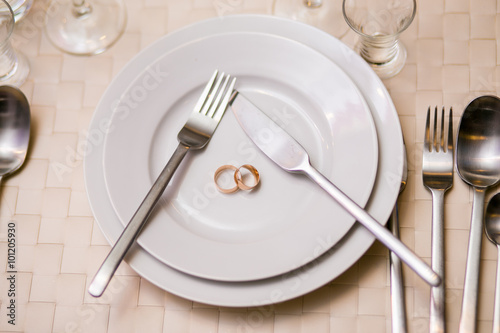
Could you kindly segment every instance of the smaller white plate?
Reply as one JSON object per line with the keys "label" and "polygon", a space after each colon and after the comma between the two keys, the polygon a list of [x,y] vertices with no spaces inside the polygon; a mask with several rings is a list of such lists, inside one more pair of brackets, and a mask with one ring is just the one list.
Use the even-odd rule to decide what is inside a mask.
{"label": "smaller white plate", "polygon": [[[312,163],[355,201],[364,206],[369,198],[376,176],[378,157],[377,135],[370,110],[355,85],[333,62],[310,48],[288,39],[261,33],[228,33],[197,39],[167,53],[145,68],[122,94],[113,116],[105,144],[104,169],[108,192],[116,212],[125,226],[177,146],[177,133],[184,124],[206,81],[216,67],[238,77],[237,88],[264,110],[302,144],[310,153]],[[138,241],[141,246],[162,262],[191,275],[219,281],[248,281],[271,277],[288,272],[317,258],[342,238],[355,222],[332,198],[305,177],[286,173],[261,154],[240,128],[229,110],[223,119],[209,145],[202,151],[189,154],[180,166]],[[223,164],[253,164],[261,173],[261,184],[256,190],[227,196],[216,191],[213,180],[214,171]],[[328,246],[318,246],[318,239],[327,239]]]}

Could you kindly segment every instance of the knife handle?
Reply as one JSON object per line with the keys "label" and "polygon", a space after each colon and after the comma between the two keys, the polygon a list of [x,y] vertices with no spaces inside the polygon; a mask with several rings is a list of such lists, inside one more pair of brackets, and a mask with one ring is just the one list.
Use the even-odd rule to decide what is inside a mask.
{"label": "knife handle", "polygon": [[116,242],[94,277],[87,291],[94,297],[99,297],[103,294],[115,272],[128,251],[137,238],[140,232],[146,223],[156,204],[159,200],[165,189],[179,165],[189,149],[189,147],[179,144],[172,156],[160,174],[142,202]]}
{"label": "knife handle", "polygon": [[427,264],[398,239],[386,228],[378,222],[361,207],[357,204],[333,184],[317,170],[309,164],[302,171],[328,193],[348,212],[369,231],[381,242],[394,253],[427,283],[432,286],[438,286],[441,282],[440,276],[433,271]]}
{"label": "knife handle", "polygon": [[[390,252],[390,280],[391,288],[390,295],[391,293],[392,325],[392,333],[406,333],[407,331],[406,308],[404,290],[404,285],[402,271],[402,263],[398,256],[392,252]],[[388,226],[395,237],[400,238],[399,231],[399,218],[398,205],[397,201],[388,222]]]}

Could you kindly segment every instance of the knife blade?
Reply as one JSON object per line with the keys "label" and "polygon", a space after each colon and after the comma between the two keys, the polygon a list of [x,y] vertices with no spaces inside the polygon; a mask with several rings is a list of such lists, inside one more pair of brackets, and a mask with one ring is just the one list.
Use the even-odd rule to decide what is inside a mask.
{"label": "knife blade", "polygon": [[305,175],[315,182],[337,201],[341,206],[387,247],[393,252],[425,281],[432,286],[438,286],[441,282],[441,278],[420,258],[381,224],[372,217],[311,165],[307,151],[291,136],[270,118],[239,92],[235,90],[229,103],[234,114],[239,124],[247,135],[263,153],[284,170]]}

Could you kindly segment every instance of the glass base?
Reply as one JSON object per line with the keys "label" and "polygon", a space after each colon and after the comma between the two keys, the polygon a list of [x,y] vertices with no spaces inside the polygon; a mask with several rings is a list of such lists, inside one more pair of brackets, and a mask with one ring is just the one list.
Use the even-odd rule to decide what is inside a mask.
{"label": "glass base", "polygon": [[27,59],[23,54],[16,50],[16,56],[17,60],[14,67],[10,72],[3,76],[0,76],[0,85],[9,85],[19,87],[25,82],[29,74],[30,70],[29,63]]}
{"label": "glass base", "polygon": [[64,52],[75,55],[93,55],[101,53],[117,42],[125,30],[126,22],[126,10],[123,4],[120,0],[98,0],[89,2],[89,11],[86,13],[78,13],[78,9],[86,6],[76,7],[71,0],[63,3],[59,0],[54,0],[50,5],[47,11],[45,26],[45,30],[48,38],[52,43],[56,47]]}
{"label": "glass base", "polygon": [[293,19],[316,27],[330,34],[339,39],[347,33],[349,29],[343,18],[342,9],[338,0],[328,1],[320,1],[288,0],[275,0],[273,7],[273,15]]}
{"label": "glass base", "polygon": [[[361,53],[361,45],[362,44],[358,43],[355,48],[356,52],[362,56],[362,57],[370,66],[381,79],[388,79],[398,74],[403,68],[405,64],[407,56],[407,52],[406,49],[402,43],[398,42],[396,47],[395,52],[391,59],[385,62],[379,62],[375,63],[369,59],[363,56],[363,54],[370,54],[370,51],[365,49]],[[384,51],[379,49],[377,52],[382,52]]]}
{"label": "glass base", "polygon": [[305,6],[312,8],[316,8],[322,6],[323,2],[322,0],[303,0]]}

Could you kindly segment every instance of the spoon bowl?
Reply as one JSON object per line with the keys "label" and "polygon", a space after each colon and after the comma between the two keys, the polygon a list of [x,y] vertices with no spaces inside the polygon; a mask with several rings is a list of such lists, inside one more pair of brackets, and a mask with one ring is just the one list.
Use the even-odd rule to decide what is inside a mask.
{"label": "spoon bowl", "polygon": [[482,96],[472,101],[467,107],[463,114],[459,128],[457,141],[456,160],[458,172],[463,180],[467,183],[472,186],[483,188],[489,187],[495,185],[500,179],[500,99],[494,96]]}
{"label": "spoon bowl", "polygon": [[485,191],[500,181],[500,99],[494,96],[481,96],[472,101],[466,108],[462,116],[458,131],[456,150],[456,165],[458,173],[464,182],[472,186],[474,190],[472,213],[469,240],[462,309],[460,320],[459,333],[472,332],[476,330],[477,309],[480,263],[484,213]]}
{"label": "spoon bowl", "polygon": [[493,332],[500,332],[500,193],[496,193],[490,200],[487,206],[485,216],[485,230],[489,240],[497,246],[498,255],[497,264],[497,271],[495,293],[493,324]]}
{"label": "spoon bowl", "polygon": [[485,228],[486,234],[489,240],[496,245],[500,247],[500,193],[498,193],[492,197],[489,202],[487,206],[485,217]]}
{"label": "spoon bowl", "polygon": [[10,174],[20,168],[25,160],[28,148],[30,135],[30,107],[28,101],[22,91],[12,86],[0,86],[0,180],[5,176]]}

